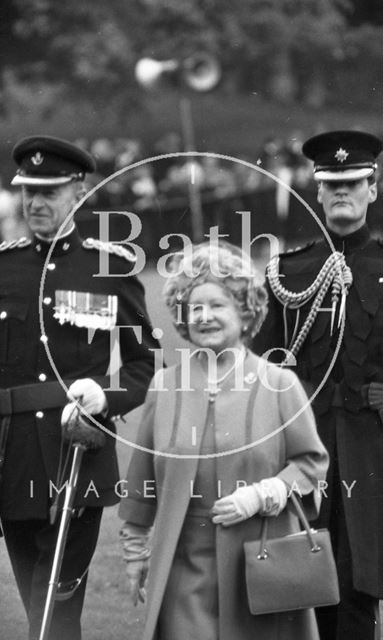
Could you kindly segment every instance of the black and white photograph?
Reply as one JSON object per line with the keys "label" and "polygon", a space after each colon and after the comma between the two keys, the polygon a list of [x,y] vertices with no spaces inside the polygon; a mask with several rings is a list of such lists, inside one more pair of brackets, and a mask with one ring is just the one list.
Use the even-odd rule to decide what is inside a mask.
{"label": "black and white photograph", "polygon": [[2,0],[0,17],[0,640],[380,640],[383,636],[383,234],[383,6],[376,0],[113,0]]}

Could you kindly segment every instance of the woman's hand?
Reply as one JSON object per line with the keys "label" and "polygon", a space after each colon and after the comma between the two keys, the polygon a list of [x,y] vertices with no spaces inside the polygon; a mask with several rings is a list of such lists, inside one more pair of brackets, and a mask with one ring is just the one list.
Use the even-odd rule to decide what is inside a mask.
{"label": "woman's hand", "polygon": [[221,524],[226,527],[236,524],[245,520],[257,513],[262,506],[262,502],[259,493],[257,484],[255,483],[249,486],[239,488],[231,494],[216,501],[213,506],[211,512],[213,516],[212,520],[214,524]]}
{"label": "woman's hand", "polygon": [[150,532],[150,527],[139,526],[126,521],[122,526],[120,533],[120,539],[122,544],[123,556],[126,563],[126,569],[128,593],[132,603],[136,606],[138,601],[145,602],[146,598],[145,584],[149,568],[150,550],[148,543]]}
{"label": "woman's hand", "polygon": [[128,591],[129,596],[134,606],[137,606],[138,600],[145,604],[146,596],[145,584],[149,567],[149,559],[144,560],[139,560],[127,562],[126,570]]}
{"label": "woman's hand", "polygon": [[244,487],[240,487],[230,495],[215,501],[211,512],[213,516],[212,521],[216,524],[221,524],[227,527],[241,522],[249,518],[258,513],[269,516],[277,516],[286,505],[288,493],[287,487],[283,481],[277,477],[271,477]]}

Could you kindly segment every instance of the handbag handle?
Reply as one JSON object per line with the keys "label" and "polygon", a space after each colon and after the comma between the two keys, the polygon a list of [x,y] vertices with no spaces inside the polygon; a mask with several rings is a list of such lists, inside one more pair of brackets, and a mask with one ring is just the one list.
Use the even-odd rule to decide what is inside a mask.
{"label": "handbag handle", "polygon": [[[310,526],[302,506],[294,492],[291,492],[290,499],[301,523],[307,534],[311,549],[312,552],[317,552],[321,550],[321,547],[316,542],[313,535],[313,531]],[[268,555],[266,545],[268,525],[268,517],[263,517],[261,529],[260,545],[258,557],[259,560],[263,559],[267,559]]]}

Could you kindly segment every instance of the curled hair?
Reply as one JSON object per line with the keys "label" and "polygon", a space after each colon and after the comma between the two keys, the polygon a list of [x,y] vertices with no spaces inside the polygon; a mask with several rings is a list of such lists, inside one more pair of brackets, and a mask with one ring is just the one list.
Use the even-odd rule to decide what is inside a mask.
{"label": "curled hair", "polygon": [[243,323],[242,338],[248,340],[258,333],[267,314],[268,304],[268,296],[264,285],[264,280],[248,255],[239,248],[227,242],[221,242],[217,245],[205,242],[186,249],[182,252],[174,254],[169,266],[171,274],[166,281],[163,292],[164,299],[172,315],[174,326],[183,338],[189,339],[188,322],[188,304],[191,292],[196,287],[208,282],[220,285],[233,299]]}

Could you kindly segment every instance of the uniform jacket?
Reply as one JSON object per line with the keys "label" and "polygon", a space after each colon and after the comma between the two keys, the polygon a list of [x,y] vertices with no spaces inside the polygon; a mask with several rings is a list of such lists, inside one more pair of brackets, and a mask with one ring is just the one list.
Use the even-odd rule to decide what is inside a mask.
{"label": "uniform jacket", "polygon": [[[378,412],[370,408],[366,399],[368,385],[374,382],[383,382],[383,244],[378,240],[371,239],[368,228],[365,226],[343,239],[330,234],[336,250],[343,252],[353,275],[353,282],[346,300],[346,316],[344,334],[337,328],[331,337],[330,324],[330,295],[326,296],[312,328],[297,356],[296,372],[313,400],[319,434],[330,454],[330,469],[327,496],[322,502],[320,523],[328,527],[335,481],[340,484],[352,554],[354,587],[379,598],[383,597],[383,426]],[[301,291],[312,283],[330,252],[328,244],[322,241],[281,256],[280,271],[283,275],[283,286],[292,291]],[[285,347],[283,313],[282,306],[270,292],[269,314],[253,345],[254,350],[261,354],[271,348]],[[288,333],[291,338],[296,319],[296,311],[290,310],[286,313]],[[307,316],[312,303],[308,303],[300,310],[299,328]],[[349,488],[354,483],[349,498],[345,482]]]}
{"label": "uniform jacket", "polygon": [[[0,504],[3,517],[18,519],[46,516],[48,480],[58,486],[58,472],[61,437],[60,420],[62,408],[66,403],[66,389],[74,379],[91,377],[104,388],[108,401],[110,417],[129,411],[143,402],[148,384],[153,374],[153,350],[159,344],[153,339],[145,305],[143,287],[135,276],[128,276],[133,262],[108,251],[110,277],[95,277],[100,271],[100,255],[104,249],[86,248],[76,229],[72,233],[57,242],[48,260],[50,245],[39,240],[0,245],[0,413],[11,413],[11,418],[2,477]],[[76,499],[79,505],[98,506],[116,503],[114,485],[118,477],[114,438],[108,435],[106,445],[97,452],[85,452]],[[115,306],[117,326],[138,326],[143,334],[136,339],[132,328],[120,329],[121,368],[118,382],[107,375],[111,358],[111,331],[100,327],[105,320],[107,304]],[[86,325],[92,315],[95,328],[90,342]],[[72,305],[72,317],[65,319],[65,313],[69,313],[70,300]],[[24,390],[14,390],[24,385],[32,385]],[[108,427],[113,431],[113,423],[108,420]],[[19,412],[23,402],[27,410]],[[33,490],[28,484],[33,480]],[[91,482],[91,489],[85,497]]]}
{"label": "uniform jacket", "polygon": [[[158,615],[177,543],[190,499],[190,484],[195,477],[208,401],[203,374],[198,361],[191,364],[191,391],[179,391],[178,367],[169,369],[164,373],[165,391],[148,390],[138,443],[141,448],[134,452],[127,476],[129,496],[121,502],[120,516],[131,523],[148,526],[155,520],[153,548],[148,584],[148,611],[143,640],[154,639]],[[307,404],[305,395],[295,375],[272,365],[268,373],[269,388],[261,382],[258,373],[262,361],[250,353],[245,360],[245,389],[232,391],[232,377],[225,381],[215,403],[214,423],[217,451],[223,454],[215,458],[216,475],[221,481],[221,495],[227,495],[235,490],[237,481],[249,483],[277,475],[290,486],[296,483],[303,495],[309,516],[315,515],[318,502],[317,481],[324,478],[327,467],[327,454],[317,435],[311,409]],[[255,516],[240,524],[226,528],[217,525],[216,552],[219,590],[220,640],[271,640],[282,637],[287,639],[317,637],[309,635],[299,635],[293,622],[283,615],[254,617],[248,611],[245,588],[243,541],[259,538],[261,517]],[[276,518],[270,518],[270,536],[279,536],[299,529],[296,518],[287,508]],[[196,427],[196,441],[191,441],[192,427]]]}

